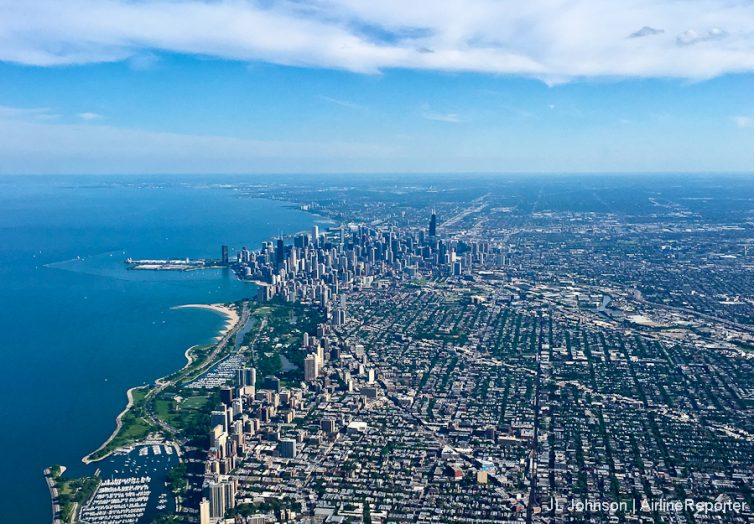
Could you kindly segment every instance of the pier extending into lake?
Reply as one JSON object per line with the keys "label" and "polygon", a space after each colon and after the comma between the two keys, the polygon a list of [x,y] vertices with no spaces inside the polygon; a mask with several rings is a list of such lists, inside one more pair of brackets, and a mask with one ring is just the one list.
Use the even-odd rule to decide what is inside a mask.
{"label": "pier extending into lake", "polygon": [[220,260],[210,259],[137,259],[127,258],[125,262],[129,270],[173,271],[186,271],[227,267]]}

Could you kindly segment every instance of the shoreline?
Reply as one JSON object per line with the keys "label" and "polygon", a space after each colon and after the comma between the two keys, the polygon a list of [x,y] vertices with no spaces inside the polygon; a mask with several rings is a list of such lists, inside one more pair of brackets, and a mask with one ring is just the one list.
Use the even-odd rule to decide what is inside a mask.
{"label": "shoreline", "polygon": [[53,524],[58,524],[62,522],[58,516],[60,509],[57,486],[57,479],[63,476],[66,470],[66,466],[60,465],[60,471],[57,478],[53,477],[52,471],[52,467],[46,468],[44,470],[44,475],[51,499],[52,519]]}
{"label": "shoreline", "polygon": [[190,346],[184,353],[187,362],[186,363],[181,369],[185,369],[193,364],[194,359],[192,355],[192,350],[198,346],[197,344]]}
{"label": "shoreline", "polygon": [[[223,304],[185,304],[171,307],[170,309],[183,309],[190,308],[210,310],[225,316],[227,320],[214,339],[215,346],[234,329],[240,324],[241,316],[232,308]],[[148,384],[129,388],[126,393],[127,397],[127,403],[125,407],[116,417],[116,425],[114,430],[108,438],[96,449],[90,452],[81,459],[83,463],[88,465],[102,460],[108,457],[113,450],[99,458],[90,458],[104,449],[116,438],[122,428],[122,419],[134,405],[133,391],[140,389],[153,387]],[[166,380],[168,376],[178,373],[190,367],[194,361],[190,351],[201,344],[193,344],[183,353],[187,361],[180,369],[165,376],[157,378],[154,382],[154,388],[162,389],[171,382]]]}
{"label": "shoreline", "polygon": [[120,431],[122,427],[122,418],[133,406],[133,391],[147,386],[135,386],[137,387],[132,387],[127,390],[127,397],[128,401],[126,406],[116,417],[116,426],[114,430],[105,442],[104,442],[95,450],[89,453],[84,457],[82,458],[82,462],[87,465],[101,460],[109,456],[109,454],[97,459],[91,459],[90,457],[107,447],[117,435]]}
{"label": "shoreline", "polygon": [[[225,316],[227,320],[223,328],[218,331],[218,335],[215,337],[215,341],[219,341],[239,323],[240,317],[238,313],[233,309],[223,304],[185,304],[176,306],[170,308],[171,310],[188,309],[201,309],[213,311]],[[190,347],[187,352],[191,349]]]}

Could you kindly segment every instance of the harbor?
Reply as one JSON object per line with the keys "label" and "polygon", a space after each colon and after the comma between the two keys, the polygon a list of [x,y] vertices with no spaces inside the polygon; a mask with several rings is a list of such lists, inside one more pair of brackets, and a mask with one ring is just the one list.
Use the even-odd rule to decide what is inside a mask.
{"label": "harbor", "polygon": [[100,483],[92,498],[81,509],[80,522],[91,524],[135,524],[143,522],[151,522],[162,513],[172,513],[175,509],[175,498],[166,485],[168,470],[179,462],[180,451],[176,444],[156,442],[131,447],[115,452],[109,459],[100,465]]}

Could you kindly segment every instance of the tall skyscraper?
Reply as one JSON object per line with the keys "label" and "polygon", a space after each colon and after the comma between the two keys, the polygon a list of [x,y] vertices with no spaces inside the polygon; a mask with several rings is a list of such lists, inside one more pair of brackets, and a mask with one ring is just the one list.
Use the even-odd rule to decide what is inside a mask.
{"label": "tall skyscraper", "polygon": [[205,493],[209,501],[209,511],[211,519],[223,518],[227,509],[231,509],[235,507],[236,489],[236,485],[233,479],[226,477],[219,477],[218,479],[209,481],[205,486]]}
{"label": "tall skyscraper", "polygon": [[245,386],[256,386],[256,368],[244,368],[244,378]]}
{"label": "tall skyscraper", "polygon": [[233,395],[233,388],[227,386],[223,386],[220,391],[220,399],[223,404],[228,407],[231,407],[234,396]]}
{"label": "tall skyscraper", "polygon": [[210,503],[207,498],[203,498],[200,502],[199,507],[199,524],[210,524]]}
{"label": "tall skyscraper", "polygon": [[436,237],[437,231],[437,219],[435,210],[433,208],[430,220],[429,229],[429,236],[432,237]]}
{"label": "tall skyscraper", "polygon": [[315,242],[316,242],[319,237],[319,230],[318,225],[314,225],[312,228],[312,241]]}
{"label": "tall skyscraper", "polygon": [[319,367],[319,363],[316,355],[312,354],[306,357],[304,362],[305,380],[307,382],[311,382],[315,381],[318,375]]}
{"label": "tall skyscraper", "polygon": [[283,238],[282,237],[277,240],[275,255],[277,267],[281,267],[285,260],[285,251]]}
{"label": "tall skyscraper", "polygon": [[222,245],[221,252],[221,262],[223,266],[228,266],[229,264],[229,249],[227,245]]}
{"label": "tall skyscraper", "polygon": [[210,423],[212,428],[213,428],[219,425],[223,428],[223,431],[228,431],[227,415],[225,410],[215,410],[211,412],[211,419]]}

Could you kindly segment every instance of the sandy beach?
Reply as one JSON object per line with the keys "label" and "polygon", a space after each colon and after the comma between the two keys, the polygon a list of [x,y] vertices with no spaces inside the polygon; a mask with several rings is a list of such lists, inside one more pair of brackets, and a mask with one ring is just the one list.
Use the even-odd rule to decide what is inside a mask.
{"label": "sandy beach", "polygon": [[[228,306],[221,304],[186,304],[172,307],[171,309],[196,308],[203,309],[208,309],[224,315],[227,319],[225,326],[219,331],[215,340],[219,341],[238,325],[240,321],[240,317],[236,310]],[[147,386],[139,386],[128,389],[127,394],[128,401],[126,406],[123,410],[116,418],[116,428],[107,440],[96,450],[90,453],[81,461],[88,464],[97,460],[102,460],[106,455],[95,460],[90,457],[106,447],[118,434],[122,426],[122,418],[132,407],[134,402],[133,397],[133,391],[138,388]],[[191,349],[197,346],[192,346],[186,350],[185,354],[187,362],[182,369],[184,369],[192,364]],[[160,389],[167,384],[161,377],[154,382]]]}
{"label": "sandy beach", "polygon": [[220,330],[215,340],[219,340],[237,325],[240,319],[239,315],[233,308],[220,304],[186,304],[173,307],[172,309],[194,308],[211,310],[226,316],[227,320],[225,325],[222,330]]}

